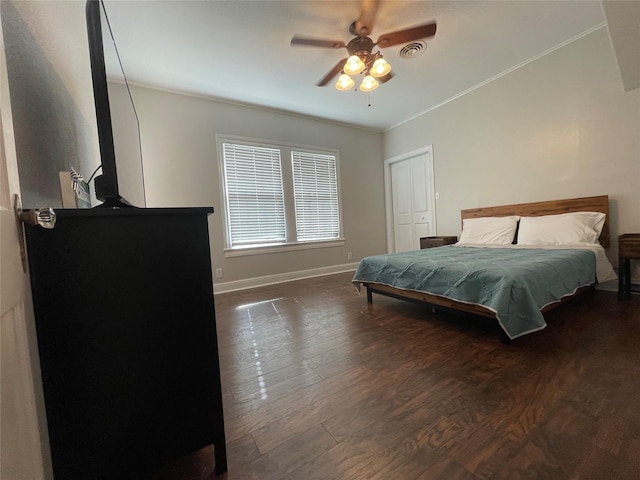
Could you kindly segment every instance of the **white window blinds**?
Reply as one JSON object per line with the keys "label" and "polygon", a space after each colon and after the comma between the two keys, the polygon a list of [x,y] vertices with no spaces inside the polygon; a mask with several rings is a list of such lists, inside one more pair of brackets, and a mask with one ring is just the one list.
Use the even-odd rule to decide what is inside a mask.
{"label": "white window blinds", "polygon": [[335,239],[339,238],[340,233],[339,204],[337,182],[337,172],[336,157],[332,155],[307,152],[292,151],[292,163],[297,241],[311,241]]}
{"label": "white window blinds", "polygon": [[279,149],[223,143],[223,157],[226,185],[227,213],[230,247],[236,247],[286,243],[286,235],[283,185]]}

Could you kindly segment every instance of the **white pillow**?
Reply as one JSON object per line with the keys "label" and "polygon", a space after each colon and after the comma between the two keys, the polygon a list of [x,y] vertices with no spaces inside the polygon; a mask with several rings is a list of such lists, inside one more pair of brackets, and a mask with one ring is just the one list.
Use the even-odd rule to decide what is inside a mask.
{"label": "white pillow", "polygon": [[593,212],[575,212],[563,214],[521,218],[518,233],[517,244],[522,245],[566,245],[597,244],[606,217],[605,213]]}
{"label": "white pillow", "polygon": [[505,217],[484,217],[464,219],[462,232],[458,244],[483,244],[506,245],[512,244],[514,239],[519,216],[507,216]]}

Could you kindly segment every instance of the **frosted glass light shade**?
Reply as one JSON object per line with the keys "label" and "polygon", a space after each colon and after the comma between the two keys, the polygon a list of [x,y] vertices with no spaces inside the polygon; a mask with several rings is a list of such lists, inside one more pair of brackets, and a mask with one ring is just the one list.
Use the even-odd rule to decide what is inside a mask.
{"label": "frosted glass light shade", "polygon": [[375,78],[370,75],[366,75],[362,82],[360,86],[360,90],[364,92],[369,92],[375,90],[379,85],[379,84],[375,79]]}
{"label": "frosted glass light shade", "polygon": [[391,65],[382,58],[378,58],[374,63],[370,71],[370,74],[375,77],[381,77],[387,75],[391,70]]}
{"label": "frosted glass light shade", "polygon": [[358,74],[364,70],[365,66],[364,62],[356,55],[351,55],[347,60],[343,68],[344,74],[354,75]]}
{"label": "frosted glass light shade", "polygon": [[341,74],[335,86],[337,90],[347,90],[351,89],[354,85],[355,84],[353,80],[350,76],[344,73],[342,74]]}

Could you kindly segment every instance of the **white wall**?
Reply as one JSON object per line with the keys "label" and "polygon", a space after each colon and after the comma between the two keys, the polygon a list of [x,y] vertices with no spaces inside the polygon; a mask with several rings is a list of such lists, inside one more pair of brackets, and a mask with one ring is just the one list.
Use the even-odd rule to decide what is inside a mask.
{"label": "white wall", "polygon": [[434,153],[435,187],[440,196],[437,206],[437,232],[442,235],[460,235],[460,210],[466,208],[607,194],[610,199],[612,247],[609,252],[610,259],[617,265],[617,234],[640,230],[640,90],[624,93],[605,28],[603,28],[445,105],[386,132],[384,138],[384,157],[389,158],[431,143]]}
{"label": "white wall", "polygon": [[[640,231],[640,191],[637,187],[640,176],[640,91],[624,93],[605,28],[585,37],[411,121],[390,130],[383,135],[292,115],[134,86],[133,95],[141,122],[147,206],[215,206],[216,212],[211,220],[213,264],[224,271],[224,279],[216,281],[216,285],[348,263],[346,252],[353,252],[353,263],[367,255],[386,252],[382,160],[433,144],[436,190],[441,195],[437,203],[437,234],[460,234],[460,210],[473,207],[606,194],[610,196],[612,247],[608,252],[614,264],[618,261],[615,238],[619,233]],[[340,153],[346,244],[342,247],[230,258],[224,257],[221,202],[215,135],[219,133],[338,149]]]}
{"label": "white wall", "polygon": [[[132,93],[140,121],[147,207],[212,206],[216,209],[210,220],[212,259],[215,268],[223,268],[224,278],[216,281],[218,291],[230,282],[239,282],[257,277],[279,276],[284,279],[288,273],[317,269],[334,269],[359,261],[363,256],[386,252],[384,202],[384,185],[382,167],[382,134],[293,115],[139,87],[132,87]],[[345,241],[343,246],[228,258],[224,256],[223,212],[216,144],[216,134],[236,135],[272,141],[335,149],[339,151],[343,222]],[[110,97],[112,102],[126,101],[124,85],[111,85],[110,89],[121,92]],[[348,261],[347,252],[352,252],[354,258]]]}
{"label": "white wall", "polygon": [[1,10],[15,134],[15,139],[23,206],[27,208],[39,208],[47,205],[55,207],[62,207],[58,172],[73,167],[87,179],[99,164],[100,158],[85,15],[85,3],[76,1],[44,2],[2,1],[0,5]]}

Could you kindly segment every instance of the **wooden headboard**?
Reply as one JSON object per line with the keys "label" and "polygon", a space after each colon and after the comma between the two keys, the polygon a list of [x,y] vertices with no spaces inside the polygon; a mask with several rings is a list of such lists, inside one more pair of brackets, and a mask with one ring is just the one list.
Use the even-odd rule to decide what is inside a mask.
{"label": "wooden headboard", "polygon": [[549,215],[581,211],[600,212],[606,214],[606,219],[599,240],[600,244],[606,248],[610,246],[609,219],[609,210],[608,195],[598,196],[548,201],[479,208],[461,210],[461,219],[494,216],[507,216],[511,215],[526,216],[534,216]]}

